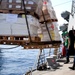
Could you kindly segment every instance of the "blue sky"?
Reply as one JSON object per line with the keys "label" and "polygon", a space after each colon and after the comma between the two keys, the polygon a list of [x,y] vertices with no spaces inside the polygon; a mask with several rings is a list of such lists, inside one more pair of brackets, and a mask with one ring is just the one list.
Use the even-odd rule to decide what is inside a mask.
{"label": "blue sky", "polygon": [[51,0],[52,4],[53,7],[56,13],[56,15],[58,19],[58,24],[61,25],[66,22],[61,16],[61,13],[67,10],[67,11],[71,12],[72,2],[72,0]]}

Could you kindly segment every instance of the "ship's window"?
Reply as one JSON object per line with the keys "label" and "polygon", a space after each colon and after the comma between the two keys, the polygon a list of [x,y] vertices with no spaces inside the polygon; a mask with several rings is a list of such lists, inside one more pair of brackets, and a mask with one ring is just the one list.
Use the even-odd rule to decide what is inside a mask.
{"label": "ship's window", "polygon": [[27,4],[26,0],[25,2],[24,0],[24,4]]}
{"label": "ship's window", "polygon": [[9,8],[12,8],[12,5],[9,5]]}
{"label": "ship's window", "polygon": [[21,3],[21,0],[16,0],[16,3]]}
{"label": "ship's window", "polygon": [[12,0],[9,0],[9,3],[12,3]]}
{"label": "ship's window", "polygon": [[28,4],[34,4],[34,2],[30,1],[28,1]]}
{"label": "ship's window", "polygon": [[21,8],[21,6],[19,5],[17,5],[16,8]]}
{"label": "ship's window", "polygon": [[31,9],[31,7],[26,7],[26,9]]}

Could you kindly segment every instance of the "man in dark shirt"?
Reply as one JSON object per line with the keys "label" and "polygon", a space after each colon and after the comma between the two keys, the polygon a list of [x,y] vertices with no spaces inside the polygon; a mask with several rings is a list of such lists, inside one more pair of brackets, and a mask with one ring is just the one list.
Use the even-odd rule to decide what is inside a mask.
{"label": "man in dark shirt", "polygon": [[[73,36],[72,41],[72,50],[74,47],[74,52],[73,50],[74,54],[75,55],[75,30],[72,30],[73,34],[72,38]],[[75,70],[75,57],[74,55],[73,67],[72,65],[72,67],[68,67],[70,68],[68,69]]]}

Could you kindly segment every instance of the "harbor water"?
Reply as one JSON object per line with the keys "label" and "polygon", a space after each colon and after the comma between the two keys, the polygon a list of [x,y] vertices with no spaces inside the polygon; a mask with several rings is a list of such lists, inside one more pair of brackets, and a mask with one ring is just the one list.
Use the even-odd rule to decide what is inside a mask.
{"label": "harbor water", "polygon": [[[13,47],[15,46],[9,46],[11,45],[8,46],[4,45],[0,45],[0,75],[22,75],[26,73],[28,71],[32,69],[30,68],[36,69],[38,59],[39,49],[35,50],[37,49],[33,49],[31,50],[32,49],[27,50],[23,49],[24,48],[20,46],[16,48],[13,48]],[[53,50],[52,49],[51,54],[53,54]],[[14,49],[8,49],[8,48],[12,48]],[[48,51],[47,49],[46,51]]]}

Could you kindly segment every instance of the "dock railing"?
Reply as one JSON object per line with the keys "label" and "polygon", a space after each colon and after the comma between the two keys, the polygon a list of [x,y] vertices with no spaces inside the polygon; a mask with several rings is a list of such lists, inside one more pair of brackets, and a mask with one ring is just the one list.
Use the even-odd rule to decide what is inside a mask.
{"label": "dock railing", "polygon": [[[34,66],[29,68],[29,72],[28,70],[27,73],[24,75],[32,75],[32,72],[36,70],[41,70],[46,68],[47,66],[47,59],[46,58],[50,56],[52,52],[51,47],[48,52],[47,51],[46,53],[44,48],[41,53],[38,54],[37,59],[36,61],[35,59],[35,63]],[[58,53],[61,52],[60,49],[61,48],[58,48],[57,53],[57,59],[60,59],[58,57]]]}

